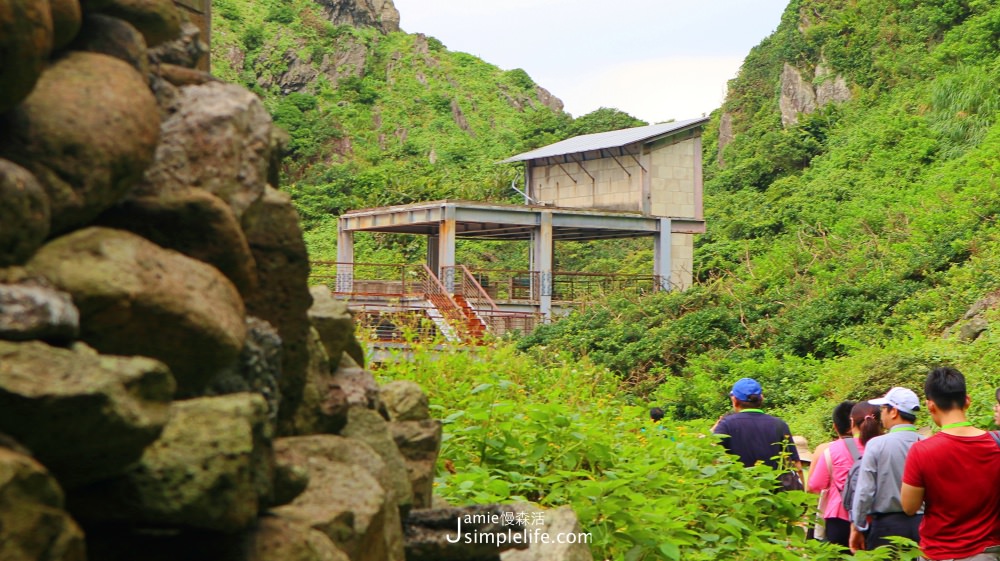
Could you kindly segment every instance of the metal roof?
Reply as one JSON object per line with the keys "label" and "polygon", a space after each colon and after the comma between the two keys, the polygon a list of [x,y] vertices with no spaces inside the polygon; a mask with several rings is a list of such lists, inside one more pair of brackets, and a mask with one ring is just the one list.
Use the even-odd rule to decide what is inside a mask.
{"label": "metal roof", "polygon": [[571,138],[508,158],[500,163],[508,163],[618,147],[657,138],[701,125],[709,121],[707,117],[699,118],[618,130],[601,133],[582,135]]}

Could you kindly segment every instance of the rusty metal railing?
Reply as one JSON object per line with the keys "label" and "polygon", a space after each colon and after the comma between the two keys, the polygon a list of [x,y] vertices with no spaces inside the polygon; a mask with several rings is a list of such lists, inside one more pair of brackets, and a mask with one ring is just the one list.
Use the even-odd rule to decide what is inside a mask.
{"label": "rusty metal railing", "polygon": [[426,278],[423,272],[424,265],[402,264],[354,263],[323,261],[313,261],[311,265],[311,284],[326,284],[334,293],[343,294],[394,296],[414,296],[424,293],[426,289]]}
{"label": "rusty metal railing", "polygon": [[501,336],[509,332],[518,331],[525,333],[532,331],[542,320],[542,315],[538,313],[502,311],[472,272],[465,265],[460,265],[456,268],[460,274],[455,276],[461,278],[461,282],[456,282],[455,290],[457,294],[461,294],[470,305],[476,314],[486,325],[489,332],[496,336]]}

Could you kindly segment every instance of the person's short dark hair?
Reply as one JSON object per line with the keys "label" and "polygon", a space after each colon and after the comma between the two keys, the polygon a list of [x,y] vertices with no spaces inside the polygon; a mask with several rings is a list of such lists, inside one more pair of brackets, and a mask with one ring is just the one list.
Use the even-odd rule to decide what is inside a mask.
{"label": "person's short dark hair", "polygon": [[924,386],[926,398],[934,403],[941,411],[948,411],[965,406],[967,391],[965,379],[962,373],[954,367],[945,366],[932,369],[928,374]]}
{"label": "person's short dark hair", "polygon": [[848,400],[840,403],[834,408],[832,416],[834,426],[837,434],[841,436],[850,434],[851,430],[851,411],[856,402]]}
{"label": "person's short dark hair", "polygon": [[916,415],[902,411],[897,409],[899,416],[905,421],[911,424],[916,421]]}
{"label": "person's short dark hair", "polygon": [[763,403],[763,399],[762,395],[758,394],[754,394],[748,396],[746,400],[737,399],[737,402],[740,408],[760,408]]}
{"label": "person's short dark hair", "polygon": [[649,414],[650,418],[654,421],[659,421],[666,415],[663,409],[659,407],[654,407],[649,410]]}
{"label": "person's short dark hair", "polygon": [[995,393],[996,400],[999,404],[1000,402],[1000,387],[998,387]]}

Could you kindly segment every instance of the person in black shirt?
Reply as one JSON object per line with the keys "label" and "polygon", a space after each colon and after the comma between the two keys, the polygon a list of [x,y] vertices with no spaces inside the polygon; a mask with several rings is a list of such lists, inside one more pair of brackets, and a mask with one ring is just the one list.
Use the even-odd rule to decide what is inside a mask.
{"label": "person in black shirt", "polygon": [[788,465],[802,476],[800,459],[788,425],[781,419],[764,413],[762,409],[763,397],[761,385],[753,378],[743,378],[735,383],[730,393],[730,397],[735,413],[722,418],[713,430],[713,433],[726,436],[720,441],[726,451],[739,457],[740,461],[747,467],[762,463],[775,469],[779,468],[777,457],[785,456],[788,460]]}

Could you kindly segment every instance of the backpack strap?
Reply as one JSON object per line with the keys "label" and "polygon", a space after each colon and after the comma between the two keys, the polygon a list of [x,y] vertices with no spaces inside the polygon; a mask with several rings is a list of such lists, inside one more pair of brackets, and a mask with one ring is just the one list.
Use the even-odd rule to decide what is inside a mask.
{"label": "backpack strap", "polygon": [[[842,439],[852,455],[854,462],[860,461],[862,455],[857,446],[855,442],[853,436],[848,438]],[[998,445],[1000,445],[1000,441],[998,441]]]}

